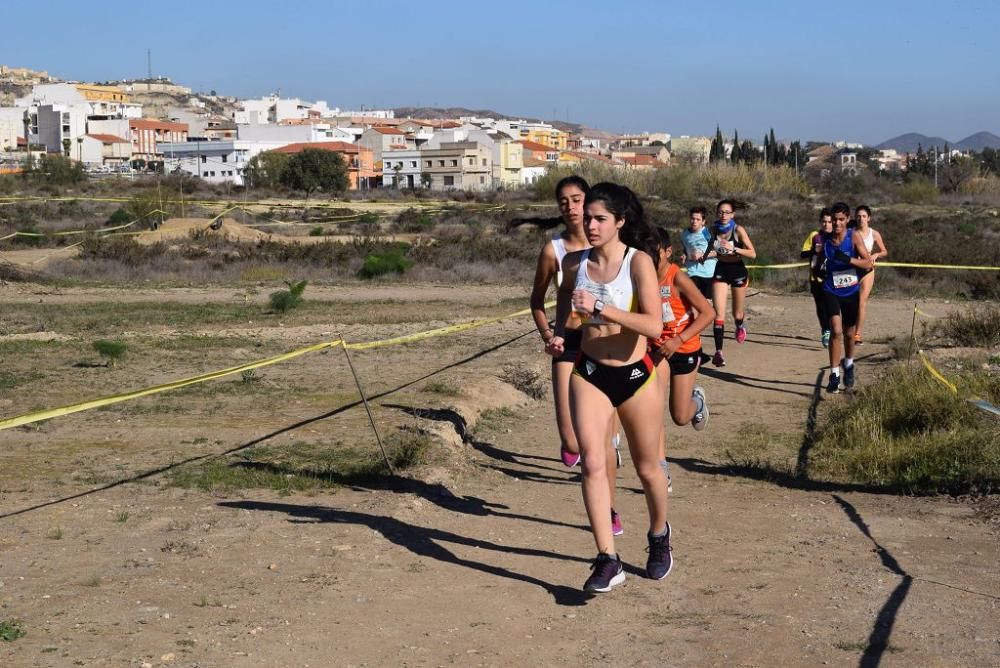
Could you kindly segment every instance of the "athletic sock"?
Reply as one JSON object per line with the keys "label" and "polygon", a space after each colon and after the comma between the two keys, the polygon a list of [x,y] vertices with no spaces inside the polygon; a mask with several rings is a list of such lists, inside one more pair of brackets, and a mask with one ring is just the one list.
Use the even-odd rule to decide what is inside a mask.
{"label": "athletic sock", "polygon": [[717,351],[721,351],[723,347],[724,334],[725,330],[724,320],[715,320],[713,330],[714,343]]}
{"label": "athletic sock", "polygon": [[658,533],[654,534],[652,533],[648,534],[653,538],[661,538],[667,535],[668,531],[668,525],[666,525],[662,531]]}
{"label": "athletic sock", "polygon": [[850,368],[853,366],[854,362],[853,358],[849,358],[845,357],[842,362],[843,367],[845,370]]}
{"label": "athletic sock", "polygon": [[666,477],[669,479],[669,466],[668,461],[664,458],[659,461],[660,466],[663,470]]}
{"label": "athletic sock", "polygon": [[735,319],[735,324],[737,329],[743,326],[744,320],[744,318],[738,318],[740,319]]}
{"label": "athletic sock", "polygon": [[840,371],[840,367],[838,366],[832,366],[834,367],[830,367],[830,373],[833,375],[838,375],[839,377]]}

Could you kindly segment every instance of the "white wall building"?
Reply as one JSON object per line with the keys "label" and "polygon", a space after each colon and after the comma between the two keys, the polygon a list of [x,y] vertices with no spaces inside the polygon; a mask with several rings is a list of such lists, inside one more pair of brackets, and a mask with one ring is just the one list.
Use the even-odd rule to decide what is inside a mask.
{"label": "white wall building", "polygon": [[172,173],[179,170],[201,178],[210,183],[231,183],[237,185],[243,185],[243,171],[250,160],[259,153],[285,146],[289,142],[248,141],[239,140],[224,140],[220,141],[194,141],[170,143],[162,143],[158,145],[164,156],[164,168],[166,173]]}
{"label": "white wall building", "polygon": [[[382,177],[383,186],[389,188],[417,188],[423,186],[421,166],[421,151],[416,149],[407,149],[405,150],[394,150],[384,151],[382,155],[383,164]],[[399,182],[397,187],[397,177]]]}
{"label": "white wall building", "polygon": [[80,138],[73,150],[73,158],[79,160],[89,167],[124,167],[129,165],[131,155],[132,145],[130,140],[119,136],[95,133],[97,134],[87,134]]}
{"label": "white wall building", "polygon": [[355,135],[349,131],[324,123],[320,124],[284,125],[267,124],[263,125],[240,125],[237,130],[239,139],[249,141],[283,142],[283,145],[302,142],[339,141],[354,143]]}
{"label": "white wall building", "polygon": [[16,151],[19,139],[23,139],[24,135],[24,114],[25,110],[17,107],[0,107],[0,151]]}
{"label": "white wall building", "polygon": [[[31,121],[30,138],[31,143],[43,144],[49,153],[56,153],[65,154],[67,140],[71,148],[75,149],[76,140],[87,133],[87,119],[89,108],[86,103],[72,105],[56,104],[39,105],[36,112],[30,114]],[[69,157],[80,159],[77,155],[71,151]]]}
{"label": "white wall building", "polygon": [[340,113],[337,109],[331,110],[325,101],[309,102],[296,98],[281,98],[276,95],[271,95],[258,99],[240,101],[242,109],[234,112],[232,120],[240,125],[256,125],[272,123],[277,123],[283,120],[292,120],[313,117],[326,117]]}

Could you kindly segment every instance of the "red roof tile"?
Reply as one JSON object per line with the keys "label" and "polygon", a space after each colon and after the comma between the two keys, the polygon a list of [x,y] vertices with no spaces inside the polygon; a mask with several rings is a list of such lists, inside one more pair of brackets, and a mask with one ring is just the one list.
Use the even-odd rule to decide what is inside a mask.
{"label": "red roof tile", "polygon": [[533,152],[557,152],[558,149],[541,143],[529,140],[518,140],[519,143],[526,149]]}
{"label": "red roof tile", "polygon": [[87,136],[102,142],[103,143],[132,143],[128,140],[114,135],[106,134],[88,134]]}
{"label": "red roof tile", "polygon": [[325,150],[343,153],[357,153],[361,150],[371,151],[350,143],[339,141],[331,142],[303,142],[293,143],[273,150],[279,153],[286,153],[291,154],[298,153],[305,149],[314,149]]}

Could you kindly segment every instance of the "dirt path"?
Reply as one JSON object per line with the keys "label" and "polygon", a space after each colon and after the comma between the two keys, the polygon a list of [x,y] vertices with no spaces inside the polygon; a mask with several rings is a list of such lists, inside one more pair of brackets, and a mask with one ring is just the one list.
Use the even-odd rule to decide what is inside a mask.
{"label": "dirt path", "polygon": [[[248,489],[237,495],[214,495],[162,486],[158,474],[77,496],[99,486],[72,479],[52,488],[39,483],[34,467],[54,466],[59,454],[45,447],[75,430],[117,438],[159,416],[137,417],[112,425],[115,413],[49,423],[38,433],[18,431],[7,453],[22,469],[0,474],[0,620],[19,619],[28,635],[12,643],[0,643],[0,666],[581,666],[817,666],[991,666],[1000,664],[1000,582],[998,537],[965,506],[946,499],[905,498],[868,493],[848,486],[806,484],[794,479],[760,480],[727,472],[722,451],[745,424],[766,424],[776,432],[802,433],[823,361],[808,298],[759,296],[750,300],[750,339],[742,347],[727,341],[728,367],[704,372],[713,419],[706,432],[668,428],[674,483],[670,514],[675,533],[675,569],[664,582],[653,583],[640,575],[645,558],[644,503],[630,462],[621,471],[617,503],[627,529],[617,546],[629,567],[626,584],[596,599],[579,592],[594,550],[583,512],[577,472],[561,467],[549,402],[522,401],[507,418],[480,423],[466,445],[455,445],[455,465],[422,481],[307,495]],[[535,337],[526,337],[454,368],[460,351],[437,343],[362,362],[380,391],[439,368],[438,378],[468,388],[459,411],[439,410],[437,427],[447,430],[480,407],[507,402],[489,378],[507,360],[543,366]],[[273,406],[268,416],[218,426],[222,444],[197,447],[215,451],[289,427],[316,409]],[[908,332],[912,303],[877,300],[868,339]],[[414,407],[421,398],[389,395],[375,403],[383,418],[403,407],[448,409],[448,402]],[[524,320],[479,334],[479,349],[504,341],[527,328]],[[864,384],[880,359],[880,347],[869,342],[860,358],[859,383]],[[338,435],[345,413],[297,429]],[[143,467],[169,466],[182,452],[144,452]],[[935,313],[951,307],[940,303],[926,306]],[[181,414],[166,421],[196,420]]]}

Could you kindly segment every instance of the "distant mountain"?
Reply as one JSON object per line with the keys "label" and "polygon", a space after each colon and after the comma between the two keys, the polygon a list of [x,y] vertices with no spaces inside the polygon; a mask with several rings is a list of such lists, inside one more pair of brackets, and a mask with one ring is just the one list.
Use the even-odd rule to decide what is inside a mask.
{"label": "distant mountain", "polygon": [[918,146],[928,150],[935,146],[942,150],[946,144],[952,149],[980,151],[987,147],[994,149],[1000,149],[1000,137],[990,132],[981,131],[957,142],[953,142],[940,137],[931,137],[918,133],[908,133],[888,140],[876,146],[877,150],[894,149],[901,153],[916,153]]}
{"label": "distant mountain", "polygon": [[953,145],[953,147],[962,150],[971,150],[979,152],[988,147],[996,150],[1000,150],[1000,136],[986,131],[982,131],[965,138]]}
{"label": "distant mountain", "polygon": [[908,133],[893,138],[883,142],[875,147],[878,150],[894,149],[900,153],[915,153],[921,146],[925,151],[936,145],[941,150],[947,144],[952,145],[948,140],[938,137],[931,137],[918,133]]}
{"label": "distant mountain", "polygon": [[461,107],[440,108],[434,107],[395,107],[394,111],[396,118],[437,119],[453,119],[465,116],[490,117],[500,119],[509,119],[516,120],[518,117],[503,114],[487,109],[474,110]]}

